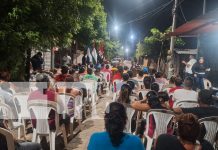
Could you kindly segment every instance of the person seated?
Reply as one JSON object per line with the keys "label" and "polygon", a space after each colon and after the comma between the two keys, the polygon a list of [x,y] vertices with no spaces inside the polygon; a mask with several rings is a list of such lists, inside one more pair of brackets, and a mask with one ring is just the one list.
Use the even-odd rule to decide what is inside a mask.
{"label": "person seated", "polygon": [[125,107],[120,103],[116,102],[112,102],[114,103],[110,103],[106,110],[104,119],[105,121],[105,127],[106,131],[104,132],[100,132],[92,134],[88,146],[88,150],[103,150],[101,149],[108,150],[118,150],[116,149],[123,150],[144,150],[144,147],[140,139],[136,136],[129,134],[125,133],[124,130],[126,126],[127,120],[127,116]]}
{"label": "person seated", "polygon": [[[169,99],[168,94],[163,92],[163,93],[160,92],[157,96],[157,93],[153,91],[147,95],[147,102],[145,103],[141,103],[141,107],[139,103],[138,107],[135,106],[137,105],[130,105],[134,108],[136,108],[136,110],[140,108],[142,109],[142,107],[144,111],[147,111],[151,109],[167,109],[168,107],[166,103]],[[150,137],[153,137],[154,132],[155,128],[155,121],[153,116],[150,116],[149,119],[149,132],[148,132]],[[144,134],[145,129],[147,120],[145,119],[144,119],[141,121],[141,125],[139,129],[139,136],[142,138]],[[172,128],[169,126],[168,130],[171,135],[172,133]]]}
{"label": "person seated", "polygon": [[162,72],[159,72],[155,73],[155,82],[159,84],[160,86],[161,84],[161,88],[160,88],[161,90],[163,86],[169,84],[168,80],[167,79],[162,76],[164,76]]}
{"label": "person seated", "polygon": [[131,71],[126,72],[129,74],[129,81],[133,81],[135,84],[138,90],[139,89],[140,89],[138,81],[134,79],[133,72],[134,71],[129,70]]}
{"label": "person seated", "polygon": [[184,87],[183,89],[179,89],[174,92],[173,96],[173,100],[174,104],[181,101],[185,101],[187,100],[192,101],[196,101],[197,103],[197,99],[198,95],[196,91],[192,90],[194,82],[192,78],[190,77],[186,77],[184,81]]}
{"label": "person seated", "polygon": [[79,73],[78,71],[80,82],[86,74],[86,72],[84,71],[86,71],[84,67],[80,67],[79,69]]}
{"label": "person seated", "polygon": [[116,91],[119,91],[120,90],[122,85],[124,84],[128,84],[127,83],[129,79],[129,74],[125,73],[123,73],[122,76],[121,82],[118,82],[116,85]]}
{"label": "person seated", "polygon": [[128,66],[124,66],[124,70],[123,73],[128,73],[129,69]]}
{"label": "person seated", "polygon": [[139,90],[138,92],[139,98],[139,100],[142,100],[146,98],[146,94],[151,90],[151,84],[153,83],[153,79],[149,76],[145,76],[147,77],[144,77],[143,81],[144,85],[144,89],[143,90]]}
{"label": "person seated", "polygon": [[191,113],[195,115],[200,119],[202,118],[214,116],[218,116],[218,108],[217,108],[213,106],[212,107],[213,101],[212,92],[209,90],[204,89],[206,90],[201,90],[198,95],[198,102],[199,106],[198,107],[188,108],[173,108],[173,111],[178,114],[185,113]]}
{"label": "person seated", "polygon": [[13,93],[10,87],[10,83],[8,82],[10,79],[10,73],[7,71],[4,71],[0,72],[0,90],[1,102],[6,104],[11,107],[11,108],[13,115],[14,118],[18,118],[18,114],[17,113],[16,108],[20,108],[20,105],[18,101],[13,99]]}
{"label": "person seated", "polygon": [[132,92],[132,88],[127,84],[123,84],[121,87],[121,88],[118,99],[117,98],[117,102],[119,102],[125,105],[129,106],[131,102],[130,97],[130,96]]}
{"label": "person seated", "polygon": [[137,77],[132,78],[137,81],[139,85],[139,88],[142,89],[144,88],[143,84],[144,74],[143,70],[139,70],[137,76]]}
{"label": "person seated", "polygon": [[[22,141],[17,139],[13,134],[12,132],[11,134],[13,135],[15,148],[17,150],[40,150],[42,149],[40,144],[32,142],[22,142]],[[8,149],[7,144],[6,137],[2,134],[0,132],[0,145],[1,145],[0,149],[2,150],[6,150]],[[8,121],[4,119],[1,119],[0,120],[0,128],[2,128],[8,130],[10,132],[10,129],[8,127]],[[0,117],[1,118],[2,118],[2,116]]]}
{"label": "person seated", "polygon": [[58,82],[62,82],[66,79],[65,78],[69,76],[68,72],[69,70],[67,66],[62,66],[61,69],[61,74],[60,74],[55,77],[55,81]]}
{"label": "person seated", "polygon": [[200,148],[199,146],[201,145],[197,144],[197,139],[199,135],[200,131],[200,125],[198,121],[197,117],[192,114],[184,114],[180,116],[179,115],[177,122],[178,123],[177,134],[179,135],[175,136],[167,134],[160,135],[157,139],[156,145],[155,146],[155,150],[195,150]]}
{"label": "person seated", "polygon": [[[43,74],[38,74],[36,77],[36,85],[37,89],[29,94],[28,101],[41,100],[56,102],[59,106],[60,108],[58,113],[61,114],[59,115],[60,119],[60,124],[65,124],[65,126],[68,133],[69,131],[70,119],[67,114],[65,119],[63,119],[62,113],[64,110],[64,105],[62,101],[59,97],[57,93],[55,91],[51,86],[50,81],[47,75]],[[56,129],[55,124],[55,112],[52,110],[49,115],[49,119],[48,119],[50,130],[54,130]],[[34,119],[32,119],[33,128],[36,128],[36,120]],[[30,118],[35,118],[33,112],[30,112],[30,113],[32,117]]]}
{"label": "person seated", "polygon": [[110,73],[110,79],[112,76],[112,71],[110,70],[110,66],[108,64],[105,66],[106,67],[102,69],[101,72],[106,72]]}
{"label": "person seated", "polygon": [[112,82],[115,80],[121,80],[122,78],[123,71],[123,67],[122,66],[118,66],[117,70],[118,69],[117,71],[116,69],[112,78]]}
{"label": "person seated", "polygon": [[168,94],[170,90],[171,89],[177,87],[175,86],[175,82],[176,78],[177,77],[173,76],[169,79],[169,83],[170,84],[163,86],[162,90],[167,92]]}
{"label": "person seated", "polygon": [[93,80],[97,82],[98,80],[98,79],[93,73],[93,69],[89,68],[87,70],[87,74],[85,75],[84,76],[82,80]]}
{"label": "person seated", "polygon": [[157,83],[152,83],[151,86],[151,90],[152,90],[158,93],[160,90],[159,84]]}

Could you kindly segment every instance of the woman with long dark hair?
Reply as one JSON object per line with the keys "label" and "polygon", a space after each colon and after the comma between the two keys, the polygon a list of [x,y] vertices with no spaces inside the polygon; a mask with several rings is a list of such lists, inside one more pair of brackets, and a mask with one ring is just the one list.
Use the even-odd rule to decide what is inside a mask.
{"label": "woman with long dark hair", "polygon": [[120,103],[116,102],[110,103],[105,113],[105,118],[104,116],[106,132],[105,130],[105,132],[94,133],[91,137],[90,142],[89,140],[88,150],[144,150],[144,149],[143,145],[138,137],[133,135],[128,134],[123,132],[125,128],[127,120],[127,116],[125,107]]}

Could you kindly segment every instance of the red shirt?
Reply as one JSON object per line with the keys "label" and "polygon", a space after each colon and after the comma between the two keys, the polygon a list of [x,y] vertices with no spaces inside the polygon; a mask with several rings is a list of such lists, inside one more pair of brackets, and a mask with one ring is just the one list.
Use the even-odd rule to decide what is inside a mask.
{"label": "red shirt", "polygon": [[66,78],[70,76],[69,74],[60,74],[56,76],[55,79],[56,82],[60,82],[65,81]]}
{"label": "red shirt", "polygon": [[117,73],[113,76],[112,81],[117,80],[121,80],[122,78],[121,74],[119,73]]}

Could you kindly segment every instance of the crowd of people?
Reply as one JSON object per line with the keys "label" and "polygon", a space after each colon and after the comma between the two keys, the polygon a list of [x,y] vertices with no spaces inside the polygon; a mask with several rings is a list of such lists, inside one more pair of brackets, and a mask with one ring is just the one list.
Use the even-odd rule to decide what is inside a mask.
{"label": "crowd of people", "polygon": [[[107,92],[113,92],[115,96],[113,102],[109,104],[105,111],[104,122],[105,120],[105,132],[95,133],[91,136],[88,147],[89,150],[99,150],[106,149],[111,150],[116,149],[125,150],[130,149],[143,150],[146,146],[145,131],[149,130],[149,136],[153,138],[156,124],[154,117],[149,118],[149,129],[145,128],[148,121],[145,114],[149,111],[154,109],[169,110],[173,112],[176,116],[170,122],[169,129],[166,134],[159,135],[153,143],[152,149],[157,150],[192,150],[196,149],[213,150],[213,145],[204,139],[205,132],[202,132],[202,127],[199,123],[198,119],[214,116],[218,116],[218,108],[213,105],[213,98],[211,90],[205,90],[201,83],[198,90],[195,89],[196,77],[200,80],[204,77],[201,71],[206,71],[207,68],[202,65],[202,57],[196,64],[191,56],[189,63],[183,62],[187,67],[185,80],[178,76],[173,76],[168,80],[163,73],[146,67],[138,66],[133,66],[130,68],[124,65],[97,64],[97,65],[92,64],[86,65],[79,64],[75,65],[64,65],[53,70],[49,71],[44,71],[39,67],[42,62],[40,53],[37,53],[33,60],[34,68],[30,81],[35,83],[36,88],[31,89],[30,85],[25,89],[29,90],[28,103],[38,99],[42,100],[56,102],[60,107],[59,123],[64,125],[67,133],[70,133],[70,119],[76,116],[75,105],[75,97],[80,96],[84,99],[91,94],[85,86],[76,87],[72,83],[81,83],[90,80],[94,81],[97,85],[96,92],[99,96],[105,93],[104,87],[109,87],[110,91]],[[19,101],[13,98],[13,94],[18,90],[24,90],[25,88],[20,89],[16,84],[10,82],[10,72],[1,72],[0,77],[1,83],[0,94],[5,103],[11,107],[15,117],[19,111]],[[17,149],[41,149],[40,144],[29,142],[24,142],[20,143],[15,140]],[[127,108],[131,108],[135,110],[132,120],[131,133],[126,133],[125,130],[128,119]],[[63,109],[67,109],[60,98],[59,94],[67,94],[73,97],[67,104],[68,113]],[[51,111],[49,115],[49,124],[50,130],[55,130],[55,112]],[[31,119],[24,123],[31,124],[32,128],[36,128],[37,119],[33,119],[35,113],[30,111]],[[184,101],[191,101],[197,105],[193,107],[181,107],[177,104]],[[2,116],[0,127],[10,131],[7,124],[7,119]],[[0,145],[6,148],[6,140],[0,132]],[[136,119],[141,120],[137,126]],[[63,86],[58,84],[62,82],[66,83]],[[83,120],[82,116],[76,117]],[[190,65],[193,68],[190,70]],[[105,77],[105,72],[108,75]],[[173,128],[177,125],[176,129]]]}

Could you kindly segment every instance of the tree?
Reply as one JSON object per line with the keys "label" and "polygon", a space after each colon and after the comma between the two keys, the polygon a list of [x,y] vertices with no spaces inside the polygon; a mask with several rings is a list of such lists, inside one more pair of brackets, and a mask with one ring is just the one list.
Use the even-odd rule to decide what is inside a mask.
{"label": "tree", "polygon": [[[169,48],[170,44],[170,36],[167,36],[170,31],[170,28],[169,28],[163,32],[162,32],[155,28],[152,28],[150,31],[151,35],[146,37],[145,37],[143,42],[139,42],[137,45],[136,55],[137,57],[145,55],[148,55],[148,57],[153,59],[157,62],[159,58],[166,59],[167,55],[167,52]],[[182,46],[185,44],[183,40],[180,38],[176,38],[175,46]]]}
{"label": "tree", "polygon": [[[19,78],[18,75],[23,76],[25,70],[24,63],[27,69],[29,67],[30,55],[32,49],[42,50],[51,49],[55,46],[64,47],[69,47],[77,37],[80,41],[85,41],[85,43],[89,43],[94,39],[103,38],[106,33],[106,16],[101,0],[63,0],[59,1],[55,0],[2,0],[0,6],[0,56],[2,61],[0,64],[0,70],[10,70],[14,78]],[[87,31],[88,35],[84,35]]]}
{"label": "tree", "polygon": [[109,60],[110,60],[117,56],[124,56],[124,49],[123,51],[121,47],[122,47],[120,42],[118,41],[106,40],[105,43],[105,57]]}
{"label": "tree", "polygon": [[76,38],[78,42],[79,40],[80,46],[85,47],[89,45],[93,44],[94,41],[98,43],[100,41],[105,39],[107,34],[106,30],[107,24],[106,18],[107,16],[104,10],[104,7],[101,0],[83,0],[81,4],[79,6],[80,22],[80,29],[75,38]]}

